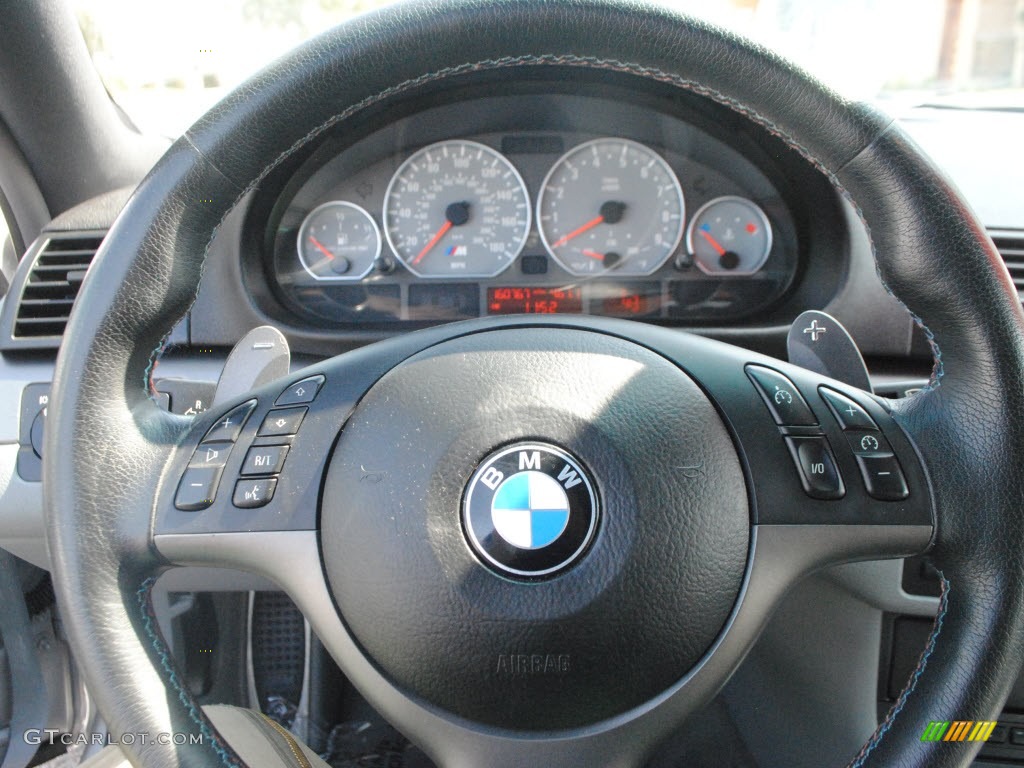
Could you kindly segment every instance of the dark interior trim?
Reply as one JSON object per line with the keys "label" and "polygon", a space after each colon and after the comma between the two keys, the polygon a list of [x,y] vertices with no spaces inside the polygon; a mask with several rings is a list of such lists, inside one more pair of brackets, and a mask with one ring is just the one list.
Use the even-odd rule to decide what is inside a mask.
{"label": "dark interior trim", "polygon": [[50,211],[55,215],[84,200],[118,187],[138,183],[170,144],[165,140],[142,136],[127,120],[109,97],[94,67],[72,10],[64,3],[27,3],[16,0],[0,0],[0,72],[20,74],[0,78],[0,121],[6,124],[16,145],[20,149]]}
{"label": "dark interior trim", "polygon": [[50,218],[50,213],[25,157],[19,148],[6,124],[0,119],[0,212],[8,225],[10,236],[17,258],[21,259],[30,244],[39,234]]}

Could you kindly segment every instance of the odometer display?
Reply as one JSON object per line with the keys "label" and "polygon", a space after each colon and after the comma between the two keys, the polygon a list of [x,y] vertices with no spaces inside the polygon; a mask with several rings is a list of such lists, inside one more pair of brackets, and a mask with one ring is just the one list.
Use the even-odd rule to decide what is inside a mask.
{"label": "odometer display", "polygon": [[493,277],[507,268],[521,251],[530,229],[530,208],[527,190],[519,173],[504,156],[488,146],[473,141],[453,140],[430,145],[417,151],[400,166],[391,181],[385,196],[384,218],[386,238],[394,253],[411,272],[423,278]]}
{"label": "odometer display", "polygon": [[533,287],[490,287],[487,292],[487,309],[489,315],[523,314],[558,314],[562,313],[573,314],[581,313],[583,309],[582,291],[579,287],[563,288]]}

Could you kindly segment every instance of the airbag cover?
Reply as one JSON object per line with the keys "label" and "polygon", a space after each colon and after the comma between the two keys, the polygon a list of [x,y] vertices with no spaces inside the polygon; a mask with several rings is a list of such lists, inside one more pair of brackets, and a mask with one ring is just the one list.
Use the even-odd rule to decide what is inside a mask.
{"label": "airbag cover", "polygon": [[[347,626],[369,657],[398,685],[445,710],[477,722],[511,729],[548,731],[585,725],[641,705],[684,677],[716,641],[734,606],[746,569],[750,531],[747,489],[734,445],[714,406],[683,370],[645,348],[609,335],[569,329],[517,328],[473,334],[445,342],[412,357],[385,375],[364,397],[344,427],[331,460],[321,510],[322,551],[331,588]],[[497,448],[522,440],[557,445],[578,459],[593,481],[600,508],[600,524],[589,550],[566,571],[534,583],[500,577],[477,560],[465,537],[460,513],[465,489],[478,464]]]}

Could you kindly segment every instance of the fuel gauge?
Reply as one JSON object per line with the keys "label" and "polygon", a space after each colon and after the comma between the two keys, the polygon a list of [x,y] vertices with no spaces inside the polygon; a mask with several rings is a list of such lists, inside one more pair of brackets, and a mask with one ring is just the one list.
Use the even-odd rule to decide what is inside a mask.
{"label": "fuel gauge", "polygon": [[708,274],[741,276],[754,274],[763,266],[771,250],[772,234],[770,223],[761,208],[748,199],[736,196],[724,196],[709,201],[696,212],[687,230],[687,246],[698,267]]}
{"label": "fuel gauge", "polygon": [[381,252],[382,244],[380,230],[370,214],[358,205],[342,201],[332,201],[319,206],[309,213],[299,229],[297,248],[300,261],[307,272],[316,280],[331,281],[352,281],[360,279],[370,272]]}

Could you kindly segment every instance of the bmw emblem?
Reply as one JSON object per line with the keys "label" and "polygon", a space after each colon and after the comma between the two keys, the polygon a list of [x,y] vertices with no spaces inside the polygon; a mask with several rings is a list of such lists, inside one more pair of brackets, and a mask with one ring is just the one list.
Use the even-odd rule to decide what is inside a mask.
{"label": "bmw emblem", "polygon": [[569,566],[581,556],[592,541],[598,522],[597,500],[590,480],[578,461],[561,449],[543,443],[523,443],[506,447],[486,458],[475,471],[467,487],[463,507],[463,520],[466,536],[473,550],[485,564],[501,573],[522,577],[538,577],[553,574]]}

